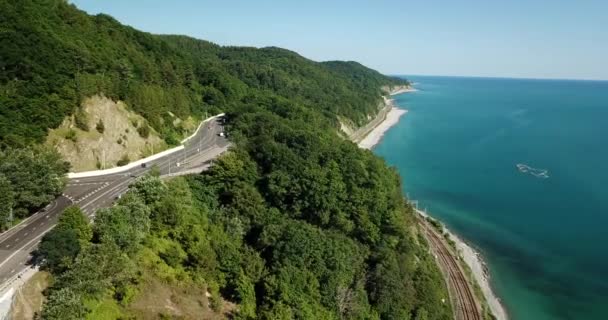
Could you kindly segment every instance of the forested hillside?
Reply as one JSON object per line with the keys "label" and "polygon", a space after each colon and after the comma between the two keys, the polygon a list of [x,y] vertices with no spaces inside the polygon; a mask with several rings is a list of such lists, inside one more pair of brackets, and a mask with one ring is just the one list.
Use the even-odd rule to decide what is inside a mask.
{"label": "forested hillside", "polygon": [[76,113],[82,99],[101,92],[112,99],[125,101],[129,107],[144,116],[157,131],[161,132],[169,144],[177,143],[182,128],[172,125],[172,115],[182,118],[192,115],[200,117],[204,112],[230,111],[251,91],[268,91],[333,115],[342,115],[361,125],[366,119],[365,114],[374,114],[379,97],[379,84],[402,83],[402,80],[389,79],[374,71],[352,62],[316,63],[287,50],[276,48],[263,48],[221,47],[211,43],[182,36],[164,36],[145,33],[123,25],[108,15],[90,16],[61,0],[0,0],[0,138],[0,143],[12,146],[21,146],[44,140],[48,128],[57,128],[66,115]]}
{"label": "forested hillside", "polygon": [[39,146],[33,146],[21,149],[7,148],[0,151],[0,232],[14,225],[31,213],[43,207],[62,193],[66,180],[65,176],[69,168],[69,164],[62,160],[59,154],[53,150]]}
{"label": "forested hillside", "polygon": [[380,159],[338,135],[338,116],[363,125],[377,110],[383,87],[407,83],[403,80],[386,77],[355,62],[313,62],[285,49],[225,47],[187,37],[151,35],[122,25],[107,15],[89,16],[61,0],[0,0],[0,143],[13,149],[43,141],[47,129],[56,127],[66,115],[77,114],[81,100],[97,93],[121,101],[145,118],[171,145],[182,130],[170,121],[170,113],[179,117],[200,116],[205,112],[227,112],[227,129],[235,146],[204,174],[166,181],[152,175],[139,178],[113,208],[98,210],[94,224],[90,226],[77,207],[65,211],[57,227],[43,238],[36,259],[54,276],[41,317],[45,319],[89,319],[176,318],[193,319],[222,316],[238,319],[450,319],[452,314],[443,280],[416,225],[413,213],[402,194],[399,174]]}

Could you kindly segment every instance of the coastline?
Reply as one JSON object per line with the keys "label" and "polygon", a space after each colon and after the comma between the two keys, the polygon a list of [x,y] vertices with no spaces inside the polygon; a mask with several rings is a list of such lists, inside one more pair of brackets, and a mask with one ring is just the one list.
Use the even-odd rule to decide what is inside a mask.
{"label": "coastline", "polygon": [[[385,133],[392,127],[398,123],[400,118],[408,112],[408,110],[398,108],[393,100],[383,96],[385,105],[388,110],[383,121],[382,121],[377,125],[361,139],[357,143],[360,148],[367,149],[371,149],[380,142]],[[418,90],[408,86],[400,86],[388,92],[390,96],[404,93],[415,92]]]}
{"label": "coastline", "polygon": [[481,254],[474,249],[463,240],[448,229],[445,225],[435,218],[429,216],[426,212],[414,207],[414,210],[425,219],[428,218],[432,219],[438,222],[442,225],[445,236],[454,242],[459,257],[467,265],[470,270],[475,282],[477,283],[492,314],[497,320],[507,320],[508,318],[506,311],[500,300],[493,291],[490,284],[490,276],[485,263]]}
{"label": "coastline", "polygon": [[[448,238],[454,241],[459,257],[470,269],[474,279],[480,288],[488,306],[491,312],[497,320],[507,320],[508,318],[505,309],[500,300],[493,291],[490,284],[490,277],[485,264],[481,255],[463,240],[443,226]],[[360,148],[365,149],[370,149],[380,142],[385,133],[392,127],[398,123],[400,118],[409,111],[405,109],[400,109],[395,105],[394,100],[384,97],[386,106],[389,110],[386,114],[385,118],[357,143]],[[399,94],[418,91],[412,87],[402,86],[390,91],[389,95],[393,96]],[[425,218],[429,216],[424,212],[416,208],[416,212]]]}
{"label": "coastline", "polygon": [[390,95],[395,95],[403,93],[407,93],[414,92],[418,91],[418,90],[412,87],[406,86],[402,86],[404,87],[399,87],[391,92],[390,91]]}
{"label": "coastline", "polygon": [[365,149],[370,149],[380,142],[385,133],[393,126],[397,124],[401,116],[405,115],[408,111],[404,109],[398,109],[393,105],[390,109],[386,115],[385,119],[362,139],[358,144],[359,147]]}

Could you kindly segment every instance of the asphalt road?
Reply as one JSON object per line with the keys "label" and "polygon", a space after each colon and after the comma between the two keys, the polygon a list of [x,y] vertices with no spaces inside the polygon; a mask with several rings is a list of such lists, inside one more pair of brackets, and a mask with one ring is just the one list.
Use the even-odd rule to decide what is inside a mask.
{"label": "asphalt road", "polygon": [[67,207],[72,204],[78,205],[90,218],[94,218],[95,213],[98,209],[111,206],[118,196],[126,192],[131,182],[148,171],[153,167],[158,167],[162,175],[173,174],[183,171],[188,171],[194,168],[203,166],[227,149],[230,144],[226,138],[217,135],[223,130],[221,124],[216,120],[212,120],[202,126],[197,135],[184,144],[184,149],[161,158],[146,163],[146,167],[136,167],[124,172],[93,177],[71,179],[68,183],[63,194],[44,209],[25,220],[18,225],[0,235],[0,290],[8,285],[19,273],[27,268],[27,263],[30,259],[31,253],[36,247],[43,235],[55,225],[61,212]]}

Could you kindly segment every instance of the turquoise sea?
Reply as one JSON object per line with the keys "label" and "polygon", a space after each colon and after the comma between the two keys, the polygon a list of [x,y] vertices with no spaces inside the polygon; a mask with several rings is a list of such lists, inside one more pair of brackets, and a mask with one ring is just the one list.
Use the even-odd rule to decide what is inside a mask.
{"label": "turquoise sea", "polygon": [[373,151],[399,170],[403,179],[404,191],[412,199],[419,200],[430,212],[481,252],[490,269],[492,286],[502,301],[511,319],[608,319],[608,82],[593,81],[550,80],[407,76],[420,91],[396,96],[397,105],[410,111],[389,131]]}

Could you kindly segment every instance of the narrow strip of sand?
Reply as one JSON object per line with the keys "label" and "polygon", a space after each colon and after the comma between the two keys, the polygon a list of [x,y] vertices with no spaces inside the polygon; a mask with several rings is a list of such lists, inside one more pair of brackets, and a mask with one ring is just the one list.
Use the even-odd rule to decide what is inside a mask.
{"label": "narrow strip of sand", "polygon": [[[449,239],[454,241],[457,250],[462,259],[470,269],[473,275],[474,279],[480,287],[486,301],[492,313],[497,320],[507,320],[508,318],[505,310],[498,297],[494,293],[490,285],[489,276],[485,263],[479,253],[443,225],[443,229]],[[426,212],[418,209],[415,209],[417,213],[426,218],[428,216]]]}
{"label": "narrow strip of sand", "polygon": [[370,149],[377,144],[378,144],[386,132],[393,126],[398,123],[401,116],[407,113],[407,110],[399,109],[393,106],[386,115],[386,119],[377,126],[364,138],[358,143],[359,147],[366,149]]}
{"label": "narrow strip of sand", "polygon": [[[383,121],[381,122],[375,127],[362,139],[358,143],[359,148],[370,149],[380,142],[385,133],[392,127],[398,123],[401,116],[405,115],[408,111],[404,109],[399,109],[394,102],[394,99],[391,99],[384,97],[386,105],[389,109]],[[391,92],[390,96],[398,94],[417,91],[416,89],[409,87],[400,87]]]}
{"label": "narrow strip of sand", "polygon": [[391,92],[390,95],[395,95],[403,93],[415,92],[419,90],[416,89],[408,86],[404,87],[400,87],[397,89]]}

